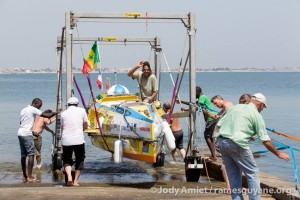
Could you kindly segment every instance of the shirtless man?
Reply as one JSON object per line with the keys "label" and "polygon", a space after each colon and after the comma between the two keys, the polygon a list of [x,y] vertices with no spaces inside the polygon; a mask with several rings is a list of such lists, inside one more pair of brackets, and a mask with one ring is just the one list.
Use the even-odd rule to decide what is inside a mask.
{"label": "shirtless man", "polygon": [[[216,115],[211,115],[212,118],[217,119],[218,119],[223,116],[228,109],[234,105],[231,101],[226,101],[219,95],[217,95],[213,97],[212,96],[211,101],[216,107],[221,108],[221,111]],[[206,110],[204,110],[204,112],[209,112]]]}
{"label": "shirtless man", "polygon": [[[54,137],[55,133],[55,132],[48,127],[47,125],[49,125],[55,121],[56,117],[57,116],[54,116],[51,118],[50,119],[39,116],[37,116],[35,120],[34,125],[32,130],[34,142],[35,150],[35,154],[37,163],[37,167],[39,170],[42,166],[41,157],[42,137],[42,135],[41,135],[44,129],[53,134]],[[45,113],[50,113],[53,111],[49,110],[46,110]]]}
{"label": "shirtless man", "polygon": [[[179,118],[171,118],[170,123],[170,127],[172,131],[175,138],[175,141],[176,147],[172,152],[173,161],[178,162],[178,154],[176,150],[179,149],[181,155],[184,161],[186,153],[184,148],[183,147],[183,135],[182,126],[181,126]],[[163,110],[167,113],[169,113],[171,105],[167,102],[166,101],[163,105]]]}
{"label": "shirtless man", "polygon": [[[231,101],[226,101],[219,95],[217,95],[213,97],[212,96],[211,101],[216,107],[221,108],[221,110],[217,115],[211,114],[208,115],[213,115],[211,117],[218,121],[222,116],[224,116],[227,110],[234,105]],[[227,193],[230,193],[230,186],[227,174],[225,169],[225,165],[223,163],[223,159],[222,162],[221,168],[223,177],[226,184]],[[216,151],[219,152],[219,148],[216,144]],[[216,126],[214,132],[215,135],[215,132],[218,132],[218,130]]]}

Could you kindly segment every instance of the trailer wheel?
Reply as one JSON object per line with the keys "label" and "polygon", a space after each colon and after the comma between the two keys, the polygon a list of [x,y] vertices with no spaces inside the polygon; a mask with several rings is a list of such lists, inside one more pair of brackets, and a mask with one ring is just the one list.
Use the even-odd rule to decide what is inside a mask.
{"label": "trailer wheel", "polygon": [[164,166],[165,154],[163,153],[159,153],[158,155],[157,153],[156,162],[157,163],[153,163],[153,166],[156,167],[163,167]]}
{"label": "trailer wheel", "polygon": [[52,169],[53,171],[57,170],[61,170],[62,168],[62,159],[60,155],[59,157],[57,153],[56,153],[52,156]]}

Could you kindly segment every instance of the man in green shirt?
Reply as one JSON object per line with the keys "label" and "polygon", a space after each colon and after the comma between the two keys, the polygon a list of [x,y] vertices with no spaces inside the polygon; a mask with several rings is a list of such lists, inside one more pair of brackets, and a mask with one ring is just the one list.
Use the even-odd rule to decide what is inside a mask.
{"label": "man in green shirt", "polygon": [[[132,79],[137,79],[139,85],[140,93],[141,100],[145,102],[150,103],[154,101],[157,95],[158,91],[158,86],[156,77],[153,73],[152,75],[152,71],[150,67],[150,63],[146,61],[140,61],[136,66],[129,71],[127,75],[130,77],[134,78]],[[142,68],[142,71],[135,71],[140,68]]]}
{"label": "man in green shirt", "polygon": [[[206,95],[202,94],[202,90],[201,87],[197,86],[196,87],[196,99],[197,97],[196,103],[200,108],[201,109],[202,109],[206,125],[204,133],[204,137],[207,144],[211,153],[211,155],[210,159],[214,161],[216,161],[217,160],[215,152],[215,147],[214,140],[212,136],[213,134],[214,128],[217,122],[211,115],[216,115],[219,113],[218,112],[214,110],[214,108],[213,104],[209,98]],[[181,101],[181,103],[188,105],[189,105],[189,102],[185,101]]]}
{"label": "man in green shirt", "polygon": [[196,98],[198,99],[197,103],[200,108],[202,109],[204,117],[206,123],[205,126],[204,137],[208,147],[211,153],[211,155],[210,159],[214,161],[218,160],[217,159],[216,156],[214,140],[212,136],[213,136],[213,134],[214,128],[217,122],[217,120],[210,116],[211,114],[216,115],[218,114],[218,112],[214,110],[214,108],[213,104],[209,98],[206,95],[202,94],[202,90],[201,87],[197,86],[196,89]]}
{"label": "man in green shirt", "polygon": [[249,199],[260,199],[260,187],[259,170],[250,149],[248,145],[252,137],[256,135],[259,140],[265,145],[267,149],[273,153],[279,158],[287,161],[291,159],[287,154],[279,152],[274,146],[266,131],[265,123],[260,113],[263,109],[267,107],[266,103],[266,99],[264,95],[260,93],[252,95],[252,103],[246,104],[238,104],[230,108],[225,115],[221,118],[217,124],[219,131],[217,141],[227,172],[230,184],[232,199],[243,199],[242,192],[242,172],[244,173],[247,179],[249,190]]}

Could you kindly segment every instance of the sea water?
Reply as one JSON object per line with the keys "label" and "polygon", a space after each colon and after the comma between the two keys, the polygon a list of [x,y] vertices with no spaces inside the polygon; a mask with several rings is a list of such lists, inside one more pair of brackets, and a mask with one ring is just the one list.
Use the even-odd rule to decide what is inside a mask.
{"label": "sea water", "polygon": [[[300,138],[299,114],[300,106],[299,102],[300,96],[300,73],[284,72],[212,72],[206,72],[204,73],[197,73],[197,79],[196,84],[202,88],[204,94],[210,98],[215,95],[221,95],[225,100],[229,100],[236,104],[240,96],[245,93],[255,94],[259,92],[264,94],[267,99],[268,108],[262,111],[262,115],[268,128]],[[0,152],[0,184],[17,183],[22,178],[20,163],[20,151],[17,133],[19,126],[19,115],[22,108],[31,104],[32,99],[38,97],[43,100],[42,110],[49,109],[56,110],[57,88],[57,74],[0,74],[0,89],[1,93],[0,102],[1,139]],[[86,171],[92,173],[111,173],[120,170],[124,172],[130,172],[123,176],[119,174],[111,175],[103,181],[102,176],[89,176],[87,181],[96,181],[111,182],[115,179],[127,181],[132,180],[138,181],[142,177],[143,181],[155,181],[155,178],[146,173],[142,168],[137,168],[133,161],[128,160],[122,165],[112,166],[110,159],[110,154],[93,146],[86,136]],[[276,156],[269,152],[261,155],[256,160],[261,172],[267,172],[293,183],[294,179],[293,167],[292,162],[286,162],[277,158]],[[117,74],[117,79],[113,73],[103,74],[103,83],[105,88],[105,81],[109,76],[112,85],[117,83],[126,86],[132,94],[139,92],[137,82],[128,77],[123,73]],[[173,86],[169,73],[161,73],[160,96],[161,103],[172,100]],[[50,133],[44,131],[43,136],[42,157],[44,166],[50,166],[51,160],[52,137]],[[197,123],[196,128],[197,145],[200,149],[200,153],[208,153],[206,144],[203,139],[204,123],[202,113],[198,113],[196,119]],[[81,74],[74,74],[83,94],[86,102],[91,101],[91,96],[86,77]],[[188,72],[183,77],[180,87],[179,96],[182,100],[189,100]],[[299,148],[299,142],[272,133],[268,133],[273,140],[278,141],[295,148]],[[251,142],[251,151],[265,150],[265,148],[259,141]],[[103,92],[97,88],[96,83],[97,74],[91,74],[91,78],[93,87],[93,91],[96,95]],[[184,131],[184,145],[186,148],[188,136],[187,123],[185,119],[181,119]],[[295,157],[298,167],[300,162],[300,152],[295,152]],[[65,109],[66,102],[65,95],[66,91],[63,89],[63,107]],[[176,105],[173,111],[180,111],[180,106]],[[175,82],[177,73],[171,73]],[[171,156],[168,154],[165,160],[171,160]],[[79,93],[74,88],[77,98]],[[289,154],[289,149],[282,151]],[[65,87],[65,81],[63,81],[63,88]],[[54,125],[49,126],[54,130]]]}

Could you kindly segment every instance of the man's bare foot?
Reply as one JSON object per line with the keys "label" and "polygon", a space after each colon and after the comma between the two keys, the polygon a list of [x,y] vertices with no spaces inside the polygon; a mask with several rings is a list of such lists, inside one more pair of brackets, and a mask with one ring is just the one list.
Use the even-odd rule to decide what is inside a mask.
{"label": "man's bare foot", "polygon": [[212,156],[208,158],[213,161],[217,161],[217,157],[215,157]]}
{"label": "man's bare foot", "polygon": [[27,182],[27,178],[25,177],[23,177],[22,182],[25,183]]}
{"label": "man's bare foot", "polygon": [[72,185],[77,187],[81,185],[78,183],[75,183]]}

